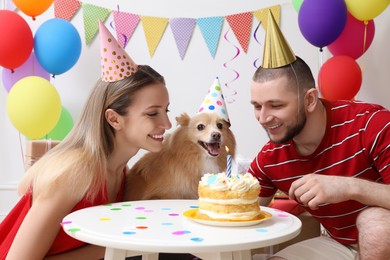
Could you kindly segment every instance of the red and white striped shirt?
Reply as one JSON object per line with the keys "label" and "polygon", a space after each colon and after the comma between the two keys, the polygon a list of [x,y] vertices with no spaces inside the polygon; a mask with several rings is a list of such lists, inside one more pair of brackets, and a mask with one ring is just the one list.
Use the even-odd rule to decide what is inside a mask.
{"label": "red and white striped shirt", "polygon": [[[347,176],[369,180],[380,183],[390,184],[390,112],[379,105],[349,101],[340,101],[332,102],[321,100],[325,105],[327,112],[327,126],[324,138],[313,154],[304,157],[296,152],[291,141],[283,144],[276,144],[269,142],[264,146],[252,163],[248,171],[258,178],[261,185],[260,197],[270,197],[279,189],[287,194],[291,183],[305,175],[313,173],[327,175]],[[316,211],[306,208],[324,227],[333,238],[343,244],[353,244],[357,243],[358,234],[356,226],[356,216],[368,206],[355,201],[346,201],[341,203],[321,205]]]}

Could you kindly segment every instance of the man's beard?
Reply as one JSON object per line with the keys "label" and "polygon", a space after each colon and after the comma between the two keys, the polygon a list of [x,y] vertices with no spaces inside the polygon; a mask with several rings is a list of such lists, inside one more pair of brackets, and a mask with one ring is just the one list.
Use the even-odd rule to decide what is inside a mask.
{"label": "man's beard", "polygon": [[272,143],[279,144],[285,143],[290,141],[300,133],[304,127],[306,123],[306,116],[304,112],[300,112],[297,116],[297,123],[292,127],[288,127],[285,136],[278,140],[274,140],[270,137],[269,133],[268,135]]}

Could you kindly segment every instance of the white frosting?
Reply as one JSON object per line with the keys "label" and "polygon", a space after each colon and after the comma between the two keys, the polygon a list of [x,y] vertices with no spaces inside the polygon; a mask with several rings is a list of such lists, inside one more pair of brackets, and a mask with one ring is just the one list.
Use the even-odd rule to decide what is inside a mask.
{"label": "white frosting", "polygon": [[242,193],[246,192],[251,189],[256,189],[260,186],[258,180],[249,173],[244,174],[233,175],[228,178],[225,173],[219,173],[215,174],[207,173],[200,179],[199,185],[204,186],[208,186],[212,189],[218,191],[230,190],[235,191]]}
{"label": "white frosting", "polygon": [[235,205],[252,204],[258,202],[258,198],[254,199],[237,199],[228,199],[224,200],[207,198],[199,198],[199,202],[200,201],[217,204],[228,205]]}
{"label": "white frosting", "polygon": [[208,216],[213,219],[219,219],[238,220],[244,220],[251,219],[255,217],[259,214],[259,212],[253,211],[246,212],[242,213],[230,213],[226,214],[222,213],[218,213],[201,209],[199,209],[199,212]]}

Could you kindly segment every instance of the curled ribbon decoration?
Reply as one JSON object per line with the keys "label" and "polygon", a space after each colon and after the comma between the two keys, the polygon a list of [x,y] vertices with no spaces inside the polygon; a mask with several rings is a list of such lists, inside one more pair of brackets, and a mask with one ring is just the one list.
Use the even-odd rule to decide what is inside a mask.
{"label": "curled ribbon decoration", "polygon": [[[259,22],[255,30],[254,29],[254,33],[253,35],[256,42],[260,45],[262,45],[260,41],[258,40],[257,35],[258,29],[260,28],[261,22]],[[256,69],[260,66],[256,63],[258,62],[260,58],[256,58],[253,63],[254,68]]]}
{"label": "curled ribbon decoration", "polygon": [[[223,64],[224,67],[233,71],[235,75],[235,76],[231,81],[224,84],[227,88],[233,91],[234,92],[230,95],[228,96],[233,96],[237,95],[237,91],[233,90],[235,89],[230,89],[229,84],[230,84],[235,81],[239,78],[240,74],[239,72],[227,66],[228,63],[231,62],[239,56],[241,51],[240,50],[239,48],[228,40],[227,36],[230,30],[229,28],[224,35],[224,37],[225,41],[232,45],[236,50],[236,52],[234,56],[228,61],[224,63]],[[226,101],[229,103],[234,103],[236,99],[232,98]]]}

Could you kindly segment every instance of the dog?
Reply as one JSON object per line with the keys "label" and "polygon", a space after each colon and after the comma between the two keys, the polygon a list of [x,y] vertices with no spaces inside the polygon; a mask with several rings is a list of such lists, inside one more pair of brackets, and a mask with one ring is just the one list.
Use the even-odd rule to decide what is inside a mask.
{"label": "dog", "polygon": [[230,125],[215,113],[200,113],[190,117],[186,112],[176,118],[178,126],[173,133],[167,136],[163,143],[163,147],[161,151],[153,153],[151,152],[147,153],[137,161],[129,171],[127,175],[124,197],[125,201],[139,200],[162,199],[198,199],[197,191],[199,182],[202,176],[206,173],[218,173],[226,170],[227,162],[227,147],[230,155],[234,158],[236,147],[236,141],[233,133],[230,129]]}

